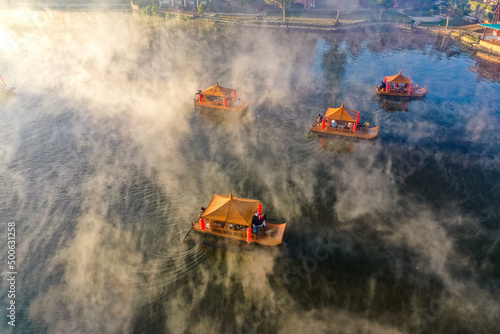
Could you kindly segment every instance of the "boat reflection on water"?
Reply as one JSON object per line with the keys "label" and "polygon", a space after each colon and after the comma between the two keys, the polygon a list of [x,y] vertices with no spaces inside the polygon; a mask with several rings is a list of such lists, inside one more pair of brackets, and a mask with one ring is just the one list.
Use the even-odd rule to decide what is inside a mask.
{"label": "boat reflection on water", "polygon": [[355,145],[354,140],[350,139],[342,138],[320,137],[319,140],[322,149],[329,152],[344,153],[352,153],[354,149]]}
{"label": "boat reflection on water", "polygon": [[216,110],[200,109],[199,112],[200,119],[209,123],[217,124],[230,123],[234,120],[239,120],[247,116],[247,113],[222,111],[223,112]]}
{"label": "boat reflection on water", "polygon": [[[398,100],[392,99],[380,98],[379,101],[380,106],[387,112],[398,112],[402,111],[406,112],[408,111],[408,107],[412,100]],[[421,100],[424,101],[426,100]]]}
{"label": "boat reflection on water", "polygon": [[[357,140],[356,138],[345,137],[335,136],[330,136],[321,134],[313,133],[310,137],[318,142],[323,150],[329,152],[333,152],[341,154],[347,153],[351,153],[354,151]],[[376,141],[363,141],[365,142],[370,142],[374,143]]]}

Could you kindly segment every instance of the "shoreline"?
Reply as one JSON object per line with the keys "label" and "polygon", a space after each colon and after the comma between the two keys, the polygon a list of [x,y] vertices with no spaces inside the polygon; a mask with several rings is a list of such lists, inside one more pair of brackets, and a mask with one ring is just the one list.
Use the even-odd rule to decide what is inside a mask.
{"label": "shoreline", "polygon": [[[265,17],[261,14],[221,13],[213,13],[201,16],[194,12],[160,10],[168,20],[169,17],[189,17],[190,20],[199,20],[210,21],[216,24],[231,24],[265,28],[312,31],[321,32],[345,32],[351,29],[356,29],[376,26],[380,27],[384,26],[388,26],[414,33],[424,32],[436,35],[447,36],[463,47],[473,51],[485,53],[500,62],[500,53],[483,46],[479,42],[483,33],[482,32],[474,32],[474,30],[485,30],[479,25],[481,23],[463,26],[452,26],[447,28],[439,26],[403,23],[398,22],[371,20],[349,20],[341,19],[337,24],[333,24],[334,20],[318,18],[307,18],[308,21],[317,21],[317,23],[306,23],[291,19],[284,22],[274,17]],[[325,21],[331,21],[330,25]]]}
{"label": "shoreline", "polygon": [[[473,30],[485,29],[478,24],[463,26],[446,27],[427,25],[418,25],[391,21],[340,19],[338,23],[334,24],[334,19],[314,17],[290,17],[284,22],[274,16],[265,16],[261,13],[251,14],[210,12],[200,15],[196,11],[168,10],[160,8],[159,12],[164,16],[163,20],[180,17],[189,20],[199,20],[221,25],[225,24],[261,28],[284,29],[289,31],[334,32],[342,33],[354,29],[364,29],[372,27],[391,27],[413,33],[428,33],[441,36],[447,36],[461,46],[469,50],[486,54],[495,62],[500,62],[500,52],[496,52],[479,44],[482,34]],[[28,9],[35,11],[42,11],[51,10],[64,12],[99,11],[120,11],[134,13],[138,11],[131,9],[130,4],[111,3],[107,4],[89,4],[45,5],[37,4],[27,5]],[[7,4],[6,9],[26,9],[25,5],[21,3]]]}
{"label": "shoreline", "polygon": [[481,45],[479,41],[481,40],[482,33],[474,33],[471,29],[485,29],[479,25],[481,24],[474,24],[476,25],[464,26],[464,29],[460,28],[448,28],[440,27],[422,26],[412,27],[409,29],[413,31],[413,30],[431,33],[435,35],[442,36],[447,36],[455,41],[462,46],[471,50],[487,54],[493,59],[498,62],[500,62],[500,54],[488,48]]}

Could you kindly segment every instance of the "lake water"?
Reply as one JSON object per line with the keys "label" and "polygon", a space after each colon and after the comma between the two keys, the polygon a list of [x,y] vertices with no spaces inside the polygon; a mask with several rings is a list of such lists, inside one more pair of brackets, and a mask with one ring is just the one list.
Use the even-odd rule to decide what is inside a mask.
{"label": "lake water", "polygon": [[[5,315],[0,325],[3,333],[495,333],[500,326],[500,176],[499,169],[500,83],[475,57],[446,38],[384,29],[361,29],[347,33],[292,32],[188,22],[148,20],[128,13],[72,13],[11,10],[0,13],[0,71],[7,84],[16,87],[17,96],[0,102],[0,220],[5,241],[9,222],[16,223],[16,298],[8,297],[7,263],[2,261],[1,306]],[[268,216],[288,222],[283,247],[269,248],[233,243],[226,249],[205,246],[194,232],[181,244],[200,207],[208,204],[214,193],[228,195],[231,191],[236,196],[261,200]],[[371,141],[307,136],[315,116],[344,102],[347,108],[361,111],[361,121],[380,127],[378,139]],[[244,117],[222,120],[202,116],[192,108],[194,92],[216,84],[237,89],[240,98],[253,102]],[[430,91],[425,99],[408,102],[377,99],[373,87],[386,76],[400,72]],[[15,300],[15,329],[8,324],[9,301]],[[1,242],[1,258],[7,258],[7,243]],[[498,65],[491,63],[491,72],[498,73]]]}

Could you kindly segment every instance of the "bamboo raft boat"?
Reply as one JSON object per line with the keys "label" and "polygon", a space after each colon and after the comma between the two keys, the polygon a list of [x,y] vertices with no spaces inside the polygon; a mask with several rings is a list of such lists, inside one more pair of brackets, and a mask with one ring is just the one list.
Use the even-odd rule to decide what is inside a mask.
{"label": "bamboo raft boat", "polygon": [[312,128],[311,131],[316,133],[336,135],[359,138],[370,139],[377,137],[378,133],[378,127],[369,127],[369,122],[362,126],[359,125],[360,112],[352,110],[346,109],[343,102],[340,108],[328,108],[327,111],[321,120],[317,119]]}
{"label": "bamboo raft boat", "polygon": [[418,88],[417,84],[413,90],[413,82],[410,77],[403,76],[400,70],[399,74],[392,76],[386,76],[384,80],[380,86],[376,84],[376,93],[381,96],[399,98],[423,98],[428,92],[425,87]]}
{"label": "bamboo raft boat", "polygon": [[252,223],[254,216],[261,213],[262,207],[261,203],[257,200],[233,197],[232,193],[228,196],[224,196],[215,194],[206,209],[203,208],[199,218],[192,226],[192,230],[204,234],[209,234],[220,237],[234,239],[263,245],[272,246],[281,244],[286,227],[286,223],[279,224],[266,221],[264,228],[262,225],[257,228],[258,231],[256,235],[252,228]]}
{"label": "bamboo raft boat", "polygon": [[250,103],[237,98],[237,94],[235,89],[222,87],[217,82],[215,86],[211,86],[203,91],[199,91],[195,96],[194,102],[194,106],[199,108],[202,110],[216,110],[226,112],[243,112],[249,107]]}

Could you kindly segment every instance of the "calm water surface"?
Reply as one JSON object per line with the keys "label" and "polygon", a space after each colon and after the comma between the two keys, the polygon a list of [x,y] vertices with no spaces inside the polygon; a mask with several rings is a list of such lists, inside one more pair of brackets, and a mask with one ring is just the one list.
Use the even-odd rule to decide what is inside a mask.
{"label": "calm water surface", "polygon": [[[485,63],[495,69],[498,64],[481,62],[446,38],[387,30],[341,34],[317,34],[146,20],[124,13],[104,14],[5,11],[0,24],[0,70],[8,85],[16,86],[17,95],[0,104],[0,220],[5,241],[8,221],[16,223],[16,329],[7,324],[8,286],[3,278],[0,298],[5,315],[0,326],[4,333],[495,333],[500,326],[499,160],[500,84],[484,70]],[[180,244],[202,205],[206,206],[214,193],[227,194],[232,191],[235,196],[260,199],[267,215],[288,222],[283,247],[268,249],[239,243],[227,245],[229,250],[204,246],[195,234]],[[376,141],[363,141],[307,136],[315,115],[344,102],[347,108],[361,111],[361,121],[381,128]],[[238,96],[253,102],[243,118],[222,119],[201,116],[192,106],[193,93],[216,83],[238,89]],[[373,88],[386,75],[398,74],[399,70],[430,91],[425,99],[408,102],[378,99]],[[1,246],[2,258],[7,255],[7,246]],[[1,277],[8,277],[5,261]]]}

